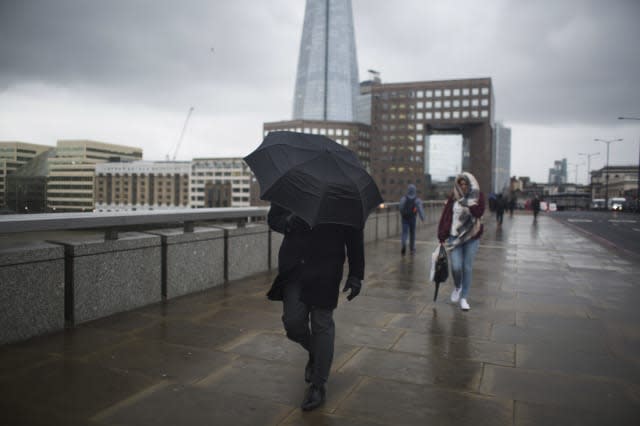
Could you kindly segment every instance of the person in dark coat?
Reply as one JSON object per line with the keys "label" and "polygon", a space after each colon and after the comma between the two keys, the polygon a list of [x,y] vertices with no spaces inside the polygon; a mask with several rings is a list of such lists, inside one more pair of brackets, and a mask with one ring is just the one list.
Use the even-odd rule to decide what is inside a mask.
{"label": "person in dark coat", "polygon": [[479,239],[483,232],[482,218],[485,208],[484,196],[480,189],[476,179],[471,173],[464,172],[456,177],[453,190],[446,203],[441,216],[438,228],[438,239],[441,245],[445,245],[449,253],[450,264],[455,286],[451,295],[451,303],[460,303],[460,308],[467,312],[470,308],[467,298],[471,283],[473,262],[479,246]]}
{"label": "person in dark coat", "polygon": [[534,222],[538,221],[537,220],[537,217],[539,213],[541,208],[540,205],[540,200],[538,195],[535,195],[535,196],[531,204],[532,206],[533,213],[534,217]]}
{"label": "person in dark coat", "polygon": [[348,262],[348,276],[343,291],[351,291],[346,299],[351,300],[359,294],[364,276],[364,242],[363,229],[337,224],[320,224],[311,228],[300,218],[288,210],[276,204],[272,203],[268,216],[268,224],[275,231],[285,235],[279,252],[278,263],[279,273],[267,295],[270,300],[283,300],[283,322],[287,337],[302,346],[308,353],[308,361],[305,368],[305,381],[311,384],[307,390],[301,408],[306,411],[311,410],[323,404],[326,398],[326,386],[332,363],[334,351],[335,327],[333,319],[333,311],[338,305],[339,287],[343,277],[343,268],[345,261],[345,251]]}
{"label": "person in dark coat", "polygon": [[505,199],[502,194],[498,194],[496,201],[496,218],[498,226],[501,226],[503,222],[504,213],[506,206]]}

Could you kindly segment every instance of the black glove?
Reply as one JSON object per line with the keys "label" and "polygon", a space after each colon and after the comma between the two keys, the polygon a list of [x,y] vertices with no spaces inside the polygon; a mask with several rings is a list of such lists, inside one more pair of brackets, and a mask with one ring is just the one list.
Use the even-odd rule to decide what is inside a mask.
{"label": "black glove", "polygon": [[308,225],[305,221],[295,214],[292,214],[287,217],[285,228],[285,233],[293,233],[302,232],[306,231],[310,229]]}
{"label": "black glove", "polygon": [[342,291],[345,292],[351,290],[350,294],[347,296],[347,300],[350,301],[354,298],[360,293],[362,286],[361,280],[353,276],[349,276],[346,281],[346,282]]}

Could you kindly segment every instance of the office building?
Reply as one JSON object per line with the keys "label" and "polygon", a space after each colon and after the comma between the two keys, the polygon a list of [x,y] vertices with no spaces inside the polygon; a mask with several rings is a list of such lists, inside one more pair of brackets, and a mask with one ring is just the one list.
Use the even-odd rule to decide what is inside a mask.
{"label": "office building", "polygon": [[554,161],[554,167],[549,169],[549,173],[548,182],[550,184],[559,185],[567,183],[567,159],[563,159],[559,161]]}
{"label": "office building", "polygon": [[454,148],[459,153],[461,169],[475,174],[482,190],[492,187],[493,141],[493,121],[494,99],[491,78],[413,82],[405,83],[379,83],[371,85],[372,118],[371,155],[372,172],[384,199],[388,201],[398,200],[405,193],[408,184],[415,184],[421,197],[426,198],[433,196],[427,192],[431,180],[428,169],[430,153],[425,149],[433,135],[461,135],[462,143]]}
{"label": "office building", "polygon": [[6,195],[7,177],[38,155],[54,147],[17,141],[2,141],[0,144],[0,209],[6,206]]}
{"label": "office building", "polygon": [[52,146],[46,151],[42,152],[34,157],[15,171],[7,176],[6,195],[6,211],[13,213],[47,213],[47,190],[48,168],[48,159],[55,155],[55,150]]}
{"label": "office building", "polygon": [[142,159],[142,149],[134,147],[106,143],[88,140],[59,140],[56,147],[56,156],[48,159],[49,169],[49,175],[47,185],[47,196],[48,210],[58,212],[72,212],[93,211],[95,207],[94,190],[94,178],[96,164],[121,161],[134,161]]}
{"label": "office building", "polygon": [[251,172],[247,164],[239,156],[230,158],[195,158],[192,162],[190,189],[190,204],[191,208],[218,207],[215,203],[220,203],[229,197],[224,195],[224,186],[211,186],[230,184],[230,205],[220,207],[248,207],[250,203]]}
{"label": "office building", "polygon": [[95,211],[104,211],[160,210],[164,209],[189,208],[189,187],[191,168],[191,162],[158,162],[137,161],[133,162],[110,162],[95,165]]}

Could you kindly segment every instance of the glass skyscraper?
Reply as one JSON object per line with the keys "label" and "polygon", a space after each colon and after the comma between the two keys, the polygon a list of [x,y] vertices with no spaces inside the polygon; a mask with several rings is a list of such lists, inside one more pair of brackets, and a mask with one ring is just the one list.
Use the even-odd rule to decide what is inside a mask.
{"label": "glass skyscraper", "polygon": [[307,0],[299,56],[294,98],[293,120],[328,120],[354,122],[357,116],[357,100],[360,93],[351,0]]}

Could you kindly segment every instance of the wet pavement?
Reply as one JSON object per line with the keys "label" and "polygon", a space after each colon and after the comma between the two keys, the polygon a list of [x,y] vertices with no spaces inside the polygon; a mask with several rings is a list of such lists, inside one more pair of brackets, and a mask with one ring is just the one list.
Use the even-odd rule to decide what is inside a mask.
{"label": "wet pavement", "polygon": [[264,295],[274,274],[268,273],[232,283],[220,288],[88,323],[72,330],[0,348],[0,423],[4,425],[403,425],[637,425],[640,417],[640,264],[543,215],[533,227],[531,215],[506,216],[501,230],[490,217],[475,263],[469,313],[448,302],[452,281],[444,283],[437,303],[432,303],[433,285],[427,281],[430,254],[436,245],[434,225],[422,227],[417,240],[418,255],[402,257],[396,238],[366,245],[367,267],[363,293],[351,302],[342,299],[336,314],[336,350],[326,406],[308,414],[299,409],[305,387],[303,376],[306,354],[284,336],[280,320],[281,303],[267,301]]}

